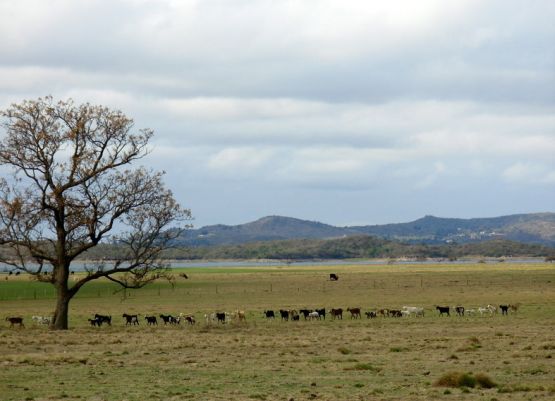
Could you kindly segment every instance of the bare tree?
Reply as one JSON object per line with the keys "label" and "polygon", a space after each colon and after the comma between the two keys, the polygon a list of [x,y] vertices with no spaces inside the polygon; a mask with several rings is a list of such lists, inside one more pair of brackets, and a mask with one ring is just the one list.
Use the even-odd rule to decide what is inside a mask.
{"label": "bare tree", "polygon": [[[162,181],[163,173],[150,171],[142,167],[130,169],[129,165],[148,154],[148,142],[153,134],[152,130],[144,129],[132,134],[133,122],[121,112],[90,104],[76,105],[72,100],[56,102],[50,97],[14,104],[2,114],[5,134],[0,140],[0,168],[11,172],[0,179],[0,262],[11,265],[14,269],[32,274],[40,281],[51,283],[56,288],[57,300],[51,329],[68,329],[69,302],[86,283],[99,278],[106,278],[126,288],[139,288],[168,273],[168,269],[160,258],[161,253],[182,230],[170,229],[169,225],[190,218],[190,211],[181,208]],[[108,238],[110,234],[117,233],[110,238],[124,249],[115,260],[95,264],[77,281],[69,283],[70,266],[75,259]]]}

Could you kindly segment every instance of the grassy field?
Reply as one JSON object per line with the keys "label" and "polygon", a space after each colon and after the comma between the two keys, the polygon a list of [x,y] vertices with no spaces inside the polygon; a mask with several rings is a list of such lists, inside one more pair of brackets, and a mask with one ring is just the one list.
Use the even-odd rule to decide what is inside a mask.
{"label": "grassy field", "polygon": [[[205,268],[187,269],[190,280],[178,279],[174,287],[166,283],[156,283],[144,289],[126,293],[116,292],[112,284],[100,281],[85,287],[71,304],[70,331],[59,333],[32,324],[31,315],[47,315],[54,306],[53,292],[44,284],[33,282],[22,276],[5,281],[0,274],[0,306],[2,321],[0,339],[0,400],[6,400],[289,400],[502,400],[555,399],[555,269],[554,264],[524,264],[406,265],[237,268]],[[425,318],[384,318],[355,320],[282,322],[264,320],[262,311],[266,309],[361,307],[365,310],[380,308],[399,308],[404,305],[424,306],[426,310]],[[125,327],[121,316],[123,312],[143,314],[194,313],[198,321],[196,326],[158,327]],[[438,317],[433,305],[463,305],[467,307],[503,303],[522,303],[518,314],[477,317]],[[493,388],[436,386],[438,379],[451,372],[486,374],[498,385]],[[206,325],[202,318],[205,312],[247,310],[247,324]],[[114,315],[112,327],[91,328],[87,321],[95,312]],[[10,329],[3,317],[16,315],[25,317],[26,329]],[[341,279],[334,283],[327,280],[330,272],[338,273]]]}

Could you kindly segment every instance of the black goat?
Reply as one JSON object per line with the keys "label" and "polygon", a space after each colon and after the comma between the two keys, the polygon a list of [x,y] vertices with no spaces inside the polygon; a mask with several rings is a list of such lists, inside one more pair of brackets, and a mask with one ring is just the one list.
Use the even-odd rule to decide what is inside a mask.
{"label": "black goat", "polygon": [[312,311],[313,310],[305,309],[300,309],[299,312],[304,318],[304,320],[307,320],[308,316]]}
{"label": "black goat", "polygon": [[169,323],[170,324],[179,324],[179,319],[170,315],[166,315],[160,314],[160,318],[163,320],[165,325]]}
{"label": "black goat", "polygon": [[23,323],[23,318],[21,317],[7,317],[5,320],[10,322],[10,327],[14,327],[16,324],[20,326],[18,327],[25,327]]}
{"label": "black goat", "polygon": [[216,312],[216,318],[219,323],[225,323],[226,321],[226,313],[224,312]]}
{"label": "black goat", "polygon": [[450,307],[448,306],[436,306],[437,311],[438,309],[439,315],[439,316],[443,316],[441,315],[445,314],[448,316],[450,316]]}
{"label": "black goat", "polygon": [[139,325],[138,315],[134,314],[135,315],[130,315],[126,313],[125,313],[121,316],[124,317],[126,320],[126,325]]}
{"label": "black goat", "polygon": [[111,326],[111,323],[112,317],[108,315],[104,315],[96,314],[94,316],[95,320],[101,321],[102,323],[106,323]]}
{"label": "black goat", "polygon": [[374,311],[368,311],[366,312],[365,313],[365,314],[368,319],[372,318],[376,318],[377,317],[377,313]]}
{"label": "black goat", "polygon": [[90,325],[94,327],[94,326],[101,327],[104,320],[97,318],[93,319],[88,319]]}

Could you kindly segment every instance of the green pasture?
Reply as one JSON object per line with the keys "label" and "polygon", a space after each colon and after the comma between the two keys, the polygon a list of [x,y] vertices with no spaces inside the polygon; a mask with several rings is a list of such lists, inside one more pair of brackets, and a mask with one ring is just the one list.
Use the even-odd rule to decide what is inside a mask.
{"label": "green pasture", "polygon": [[[0,400],[21,400],[273,400],[491,400],[555,399],[555,332],[555,265],[546,263],[524,264],[500,264],[418,265],[287,266],[177,269],[175,283],[157,282],[143,289],[121,292],[109,281],[90,282],[72,301],[70,313],[70,330],[60,333],[32,324],[31,315],[47,315],[54,306],[53,292],[47,284],[33,282],[23,275],[6,280],[0,274],[0,367]],[[422,306],[427,310],[424,318],[387,318],[350,320],[347,313],[342,321],[303,321],[295,322],[269,321],[263,318],[263,310],[313,308],[362,307],[364,311],[380,308],[399,308],[404,305]],[[463,305],[468,308],[503,303],[521,303],[519,311],[508,316],[438,317],[434,305]],[[434,385],[441,376],[451,372],[474,375],[484,373],[496,383],[494,388],[466,387],[441,387]],[[193,313],[197,320],[196,326],[147,327],[143,315]],[[246,310],[247,323],[205,324],[203,317],[206,312]],[[113,315],[113,325],[93,329],[86,320],[96,312]],[[126,327],[121,316],[124,312],[142,314],[139,327]],[[9,328],[5,316],[24,316],[25,329]],[[329,282],[329,272],[338,273],[340,280]],[[189,280],[178,276],[186,272]]]}

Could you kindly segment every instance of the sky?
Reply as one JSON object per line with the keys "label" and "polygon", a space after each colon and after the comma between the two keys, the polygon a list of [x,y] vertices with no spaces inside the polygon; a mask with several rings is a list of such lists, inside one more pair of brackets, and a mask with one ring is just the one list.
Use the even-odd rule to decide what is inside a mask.
{"label": "sky", "polygon": [[99,104],[121,110],[135,121],[135,128],[152,128],[155,132],[149,156],[141,162],[152,169],[166,171],[165,181],[183,207],[191,209],[196,227],[212,224],[241,224],[269,215],[291,216],[340,226],[408,222],[427,215],[464,218],[489,217],[518,213],[555,212],[555,0],[392,0],[388,1],[354,0],[96,0],[0,0],[0,110],[23,100],[51,95],[56,99]]}

